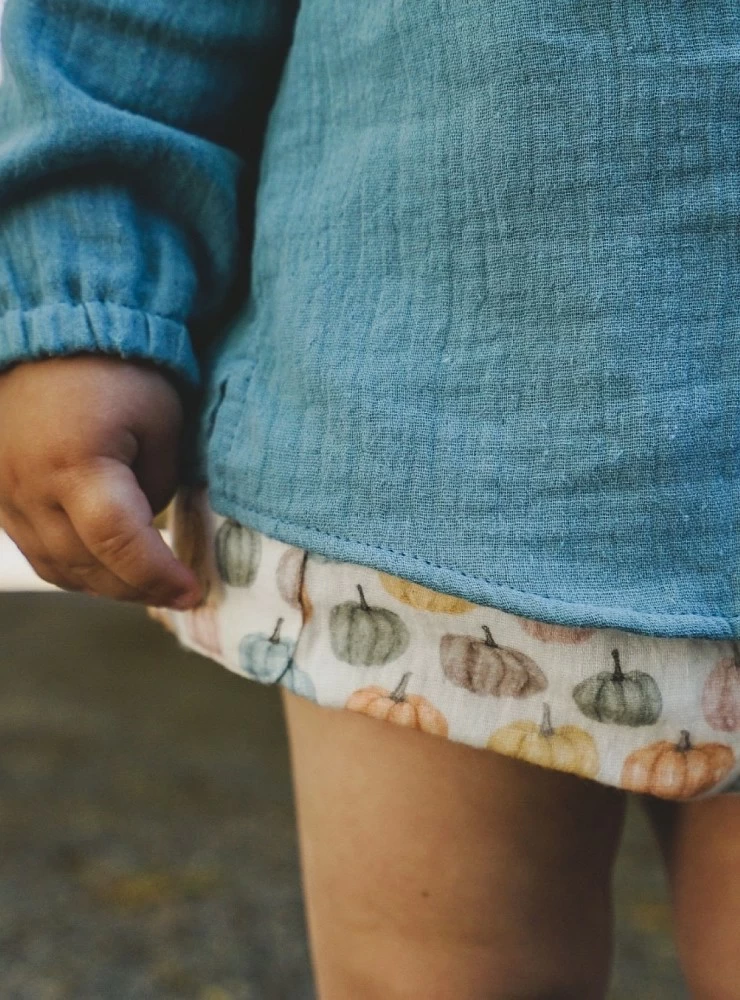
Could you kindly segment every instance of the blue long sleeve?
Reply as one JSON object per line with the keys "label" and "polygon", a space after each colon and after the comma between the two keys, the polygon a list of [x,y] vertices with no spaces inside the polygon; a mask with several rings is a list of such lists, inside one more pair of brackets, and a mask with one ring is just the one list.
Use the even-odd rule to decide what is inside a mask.
{"label": "blue long sleeve", "polygon": [[17,361],[89,350],[148,359],[162,366],[183,386],[199,386],[202,356],[247,277],[251,216],[263,132],[295,21],[297,0],[50,0],[7,0],[0,31],[3,76],[0,85],[0,371]]}

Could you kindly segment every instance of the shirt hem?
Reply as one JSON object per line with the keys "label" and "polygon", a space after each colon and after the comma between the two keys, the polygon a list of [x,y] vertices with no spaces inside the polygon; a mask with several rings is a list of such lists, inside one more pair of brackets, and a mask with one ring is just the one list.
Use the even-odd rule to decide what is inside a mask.
{"label": "shirt hem", "polygon": [[0,315],[0,371],[17,363],[44,358],[73,355],[81,352],[114,355],[125,359],[142,359],[167,368],[172,374],[178,386],[187,391],[199,387],[201,378],[198,361],[194,353],[186,325],[179,320],[146,310],[135,309],[109,301],[86,300],[79,302],[46,303],[25,309],[19,308],[10,309]]}
{"label": "shirt hem", "polygon": [[527,591],[522,591],[402,552],[337,535],[276,516],[249,506],[226,487],[212,482],[207,486],[210,508],[222,516],[229,517],[281,541],[342,561],[357,563],[404,578],[435,590],[507,612],[549,623],[574,627],[613,628],[640,634],[666,638],[700,638],[717,640],[737,638],[740,634],[740,616],[731,617],[649,612],[623,606],[607,607],[581,602],[572,602]]}

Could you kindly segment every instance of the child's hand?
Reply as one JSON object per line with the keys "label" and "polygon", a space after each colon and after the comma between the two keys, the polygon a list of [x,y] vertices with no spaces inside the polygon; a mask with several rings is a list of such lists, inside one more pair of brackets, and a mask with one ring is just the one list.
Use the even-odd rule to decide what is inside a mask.
{"label": "child's hand", "polygon": [[195,606],[202,596],[194,573],[177,559],[152,523],[153,516],[168,504],[177,486],[177,457],[183,417],[180,399],[175,387],[155,366],[106,355],[87,354],[26,361],[0,373],[0,527],[4,528],[41,578],[62,588],[158,606],[170,605],[181,595],[189,594],[188,607]]}

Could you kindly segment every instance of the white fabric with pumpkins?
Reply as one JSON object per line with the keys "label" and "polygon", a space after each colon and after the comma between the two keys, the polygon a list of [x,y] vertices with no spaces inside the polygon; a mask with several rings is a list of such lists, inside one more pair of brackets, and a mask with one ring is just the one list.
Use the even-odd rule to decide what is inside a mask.
{"label": "white fabric with pumpkins", "polygon": [[740,642],[729,640],[654,637],[616,629],[572,628],[536,621],[446,595],[364,565],[339,562],[282,542],[212,511],[205,486],[180,488],[166,514],[172,550],[196,572],[206,596],[199,608],[183,612],[149,608],[149,614],[171,631],[182,645],[253,681],[281,685],[326,707],[360,712],[400,725],[639,793],[677,801],[740,793]]}

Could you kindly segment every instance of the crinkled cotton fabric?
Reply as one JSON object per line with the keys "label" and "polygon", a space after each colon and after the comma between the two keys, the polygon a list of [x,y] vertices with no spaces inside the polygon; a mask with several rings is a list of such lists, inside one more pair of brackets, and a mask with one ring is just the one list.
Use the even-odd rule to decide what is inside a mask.
{"label": "crinkled cotton fabric", "polygon": [[643,0],[207,0],[8,0],[3,18],[0,99],[0,368],[28,359],[90,351],[151,360],[179,383],[188,415],[183,480],[208,482],[214,511],[288,544],[391,574],[471,602],[565,626],[618,628],[663,637],[735,638],[740,634],[740,20],[737,0],[654,2]]}
{"label": "crinkled cotton fabric", "polygon": [[149,607],[149,613],[174,633],[180,644],[255,682],[283,687],[322,706],[360,713],[439,738],[453,740],[637,793],[681,801],[740,793],[740,644],[729,640],[651,637],[618,629],[570,628],[518,616],[438,592],[367,566],[333,560],[273,538],[212,511],[206,487],[179,489],[167,517],[174,553],[195,571],[205,592],[205,603],[191,612]]}

